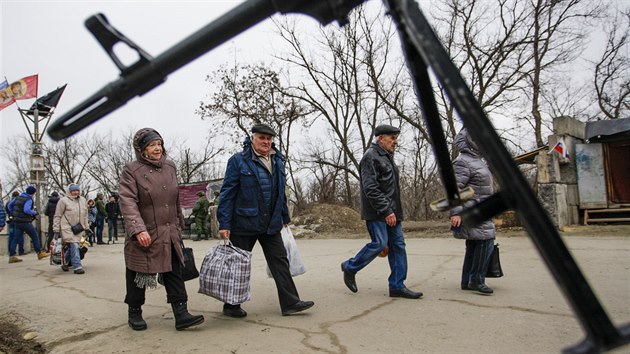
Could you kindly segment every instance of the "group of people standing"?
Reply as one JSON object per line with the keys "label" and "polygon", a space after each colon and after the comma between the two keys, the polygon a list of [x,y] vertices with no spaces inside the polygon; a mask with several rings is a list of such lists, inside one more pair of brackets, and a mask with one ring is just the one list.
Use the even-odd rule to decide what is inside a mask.
{"label": "group of people standing", "polygon": [[[91,246],[95,244],[100,245],[114,243],[118,240],[118,221],[120,214],[120,210],[117,195],[111,195],[107,204],[104,203],[103,199],[104,197],[102,193],[97,193],[96,199],[88,199],[88,224],[90,232],[88,234],[88,240]],[[107,220],[108,230],[108,241],[105,243],[103,239],[103,234],[105,223]]]}

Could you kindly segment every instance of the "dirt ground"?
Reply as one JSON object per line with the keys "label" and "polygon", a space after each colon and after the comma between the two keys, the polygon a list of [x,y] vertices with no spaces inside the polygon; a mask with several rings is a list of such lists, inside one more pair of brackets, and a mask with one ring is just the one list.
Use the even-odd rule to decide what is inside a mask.
{"label": "dirt ground", "polygon": [[[367,238],[365,223],[358,212],[348,207],[326,204],[319,204],[303,212],[293,218],[292,223],[297,227],[294,231],[296,238],[321,239],[334,239],[339,238],[348,239]],[[452,237],[448,220],[446,214],[443,220],[415,221],[404,220],[403,225],[403,230],[406,238],[431,238]],[[524,228],[517,226],[512,226],[512,221],[501,226],[497,226],[500,231],[507,236],[520,236],[524,235]],[[571,232],[581,230],[580,228],[572,228]]]}

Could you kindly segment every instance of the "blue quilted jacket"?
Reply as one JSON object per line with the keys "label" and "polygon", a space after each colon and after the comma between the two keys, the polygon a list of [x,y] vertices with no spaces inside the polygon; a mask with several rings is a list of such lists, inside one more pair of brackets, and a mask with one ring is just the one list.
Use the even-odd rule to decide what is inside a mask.
{"label": "blue quilted jacket", "polygon": [[245,139],[243,151],[235,154],[229,159],[219,197],[219,204],[217,210],[217,216],[219,223],[219,229],[225,229],[234,234],[247,236],[265,234],[274,235],[280,232],[284,224],[288,224],[290,221],[285,193],[286,179],[283,155],[273,146],[275,152],[272,156],[272,174],[266,169],[264,165],[253,152],[250,137]]}

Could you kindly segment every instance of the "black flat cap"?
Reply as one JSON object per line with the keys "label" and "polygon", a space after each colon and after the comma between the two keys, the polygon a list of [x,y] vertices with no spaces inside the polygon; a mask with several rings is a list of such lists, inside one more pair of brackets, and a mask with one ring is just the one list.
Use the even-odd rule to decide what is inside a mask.
{"label": "black flat cap", "polygon": [[384,134],[388,135],[392,134],[396,134],[396,135],[400,133],[400,129],[390,125],[380,125],[375,128],[374,133],[375,136],[383,135]]}
{"label": "black flat cap", "polygon": [[253,126],[252,125],[251,132],[254,133],[259,133],[273,136],[275,137],[276,136],[276,132],[268,125],[264,124],[257,124]]}

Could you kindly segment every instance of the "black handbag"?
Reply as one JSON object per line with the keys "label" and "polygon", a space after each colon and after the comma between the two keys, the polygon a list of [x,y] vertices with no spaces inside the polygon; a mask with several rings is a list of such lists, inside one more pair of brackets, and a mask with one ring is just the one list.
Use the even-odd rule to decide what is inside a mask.
{"label": "black handbag", "polygon": [[[70,225],[70,230],[72,230],[72,233],[76,235],[77,235],[85,231],[85,229],[81,223],[81,206],[79,205],[79,218],[79,222],[73,225]],[[63,216],[69,224],[70,223],[70,219],[69,221],[68,218],[64,212]],[[79,200],[79,204],[82,203]]]}
{"label": "black handbag", "polygon": [[[71,226],[71,231],[72,231],[74,235],[76,235],[80,234],[85,231],[85,230],[82,224],[79,221],[79,223],[72,225]],[[68,222],[69,223],[70,223],[66,215],[64,213],[64,216]],[[79,219],[80,217],[80,212],[79,214]]]}
{"label": "black handbag", "polygon": [[[182,278],[185,281],[191,280],[199,277],[199,272],[196,267],[194,258],[193,249],[191,248],[184,247],[183,241],[181,244],[183,252],[184,260],[184,266],[180,268]],[[163,277],[162,273],[159,273],[157,281],[162,285],[164,285],[163,281]]]}
{"label": "black handbag", "polygon": [[74,235],[76,235],[81,234],[84,230],[84,228],[81,223],[77,223],[77,224],[71,226],[71,229]]}
{"label": "black handbag", "polygon": [[184,266],[181,270],[183,280],[186,281],[194,279],[199,277],[199,272],[196,267],[194,258],[193,249],[184,247],[182,242],[183,253],[184,257]]}
{"label": "black handbag", "polygon": [[501,278],[504,274],[501,265],[500,261],[499,244],[494,244],[493,250],[490,259],[488,267],[486,274],[486,278]]}

